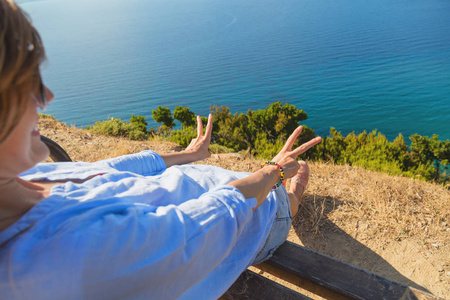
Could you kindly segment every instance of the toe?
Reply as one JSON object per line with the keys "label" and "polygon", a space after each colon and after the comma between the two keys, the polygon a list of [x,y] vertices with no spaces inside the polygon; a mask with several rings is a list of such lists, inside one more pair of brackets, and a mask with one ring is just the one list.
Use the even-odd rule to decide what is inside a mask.
{"label": "toe", "polygon": [[300,168],[299,169],[297,173],[294,177],[292,177],[290,185],[290,191],[300,199],[302,198],[303,194],[304,191],[308,183],[309,179],[309,175],[310,171],[308,166],[306,162],[302,161],[299,161]]}
{"label": "toe", "polygon": [[301,186],[306,187],[309,181],[310,170],[308,165],[307,163],[303,161],[299,161],[300,168],[299,169],[296,176],[293,178],[297,177],[296,179],[298,180],[298,184],[303,185]]}

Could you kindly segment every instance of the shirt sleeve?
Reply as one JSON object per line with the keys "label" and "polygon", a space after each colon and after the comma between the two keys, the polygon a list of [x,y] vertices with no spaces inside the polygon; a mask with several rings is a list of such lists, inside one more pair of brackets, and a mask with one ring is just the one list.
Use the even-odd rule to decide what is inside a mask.
{"label": "shirt sleeve", "polygon": [[100,161],[95,163],[99,166],[105,166],[113,168],[120,171],[127,171],[142,175],[146,175],[155,174],[159,172],[164,171],[166,167],[164,160],[155,152],[150,150],[146,150],[139,153],[120,156],[118,157]]}
{"label": "shirt sleeve", "polygon": [[[16,285],[19,291],[64,298],[69,292],[70,298],[98,299],[113,296],[118,299],[175,299],[190,287],[199,281],[224,260],[232,249],[245,226],[252,217],[252,209],[257,199],[247,199],[234,187],[224,186],[203,194],[200,198],[189,200],[178,206],[173,205],[158,207],[111,201],[95,208],[95,201],[84,202],[55,216],[50,216],[38,225],[31,229],[25,240],[21,240],[22,249],[33,249],[33,255],[25,254],[17,248],[9,253],[22,261],[21,266],[28,265],[32,270],[26,270],[32,277],[33,287]],[[36,279],[35,274],[48,274],[49,270],[58,282]],[[21,282],[27,285],[28,279]]]}
{"label": "shirt sleeve", "polygon": [[20,174],[20,177],[26,180],[58,180],[70,178],[71,179],[84,179],[90,176],[107,173],[113,169],[120,171],[126,171],[142,175],[152,175],[157,174],[165,170],[166,166],[164,160],[154,151],[147,150],[139,153],[121,156],[118,157],[91,163],[83,162],[69,162],[47,163],[41,163],[26,171]]}

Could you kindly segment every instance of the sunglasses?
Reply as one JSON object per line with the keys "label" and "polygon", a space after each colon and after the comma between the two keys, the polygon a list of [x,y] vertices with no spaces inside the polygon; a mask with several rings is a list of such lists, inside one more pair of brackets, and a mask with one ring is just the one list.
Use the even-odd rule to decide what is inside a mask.
{"label": "sunglasses", "polygon": [[39,74],[39,88],[40,98],[38,99],[34,93],[30,93],[33,98],[38,108],[42,110],[43,111],[47,109],[48,105],[45,88],[42,79],[42,78]]}

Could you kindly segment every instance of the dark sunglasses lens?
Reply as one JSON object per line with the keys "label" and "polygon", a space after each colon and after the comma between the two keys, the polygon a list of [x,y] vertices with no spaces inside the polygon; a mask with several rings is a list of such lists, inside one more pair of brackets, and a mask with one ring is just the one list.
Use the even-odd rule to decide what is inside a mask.
{"label": "dark sunglasses lens", "polygon": [[45,89],[41,78],[40,88],[40,92],[42,108],[45,109],[47,105],[47,101],[46,96]]}

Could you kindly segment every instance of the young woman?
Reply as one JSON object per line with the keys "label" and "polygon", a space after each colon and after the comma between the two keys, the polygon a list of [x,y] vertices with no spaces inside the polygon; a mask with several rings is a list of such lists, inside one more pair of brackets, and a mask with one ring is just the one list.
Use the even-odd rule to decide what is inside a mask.
{"label": "young woman", "polygon": [[[153,150],[92,163],[56,163],[38,164],[48,156],[48,150],[42,142],[36,126],[38,119],[37,108],[44,109],[53,99],[53,94],[42,82],[38,66],[46,58],[40,37],[23,12],[12,0],[0,0],[0,290],[2,299],[175,299],[214,299],[222,295],[243,271],[250,265],[267,259],[280,244],[284,242],[308,179],[309,170],[305,163],[295,161],[298,155],[320,142],[320,137],[291,150],[301,128],[295,130],[280,153],[257,172],[251,174],[228,171],[217,167],[185,164],[209,157],[208,147],[211,139],[212,119],[210,115],[204,136],[201,121],[198,117],[198,136],[183,152],[157,155]],[[280,184],[283,178],[292,178],[289,193]]]}

